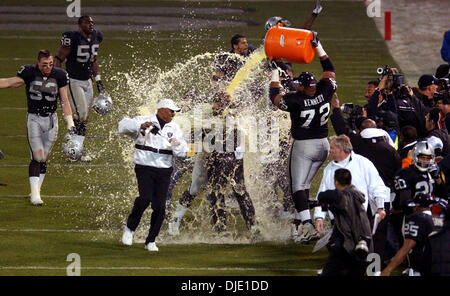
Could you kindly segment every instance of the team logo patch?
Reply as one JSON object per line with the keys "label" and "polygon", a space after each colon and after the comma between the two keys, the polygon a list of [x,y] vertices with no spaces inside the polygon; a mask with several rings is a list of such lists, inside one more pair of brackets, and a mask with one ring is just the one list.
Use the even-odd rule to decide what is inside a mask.
{"label": "team logo patch", "polygon": [[173,134],[172,132],[168,132],[167,134],[168,138],[172,138]]}

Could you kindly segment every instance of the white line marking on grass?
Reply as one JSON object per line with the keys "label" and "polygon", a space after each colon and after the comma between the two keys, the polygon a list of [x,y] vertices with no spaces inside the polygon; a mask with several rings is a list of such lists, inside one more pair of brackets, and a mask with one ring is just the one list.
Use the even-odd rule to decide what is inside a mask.
{"label": "white line marking on grass", "polygon": [[107,231],[98,230],[78,229],[65,229],[67,230],[61,229],[14,229],[0,229],[0,232],[55,232],[74,233],[94,233],[105,232]]}
{"label": "white line marking on grass", "polygon": [[[80,198],[83,196],[74,196],[56,195],[41,195],[41,197],[46,198]],[[12,198],[21,197],[28,197],[27,193],[22,195],[0,195],[0,198],[5,197],[14,197]],[[96,197],[91,197],[94,198]]]}
{"label": "white line marking on grass", "polygon": [[[86,267],[80,267],[80,269],[85,270],[187,270],[210,271],[293,271],[314,272],[318,269],[298,268],[257,268],[235,267],[224,267],[220,268],[214,267],[92,267],[88,266]],[[0,266],[0,270],[65,270],[68,268],[66,267],[40,266]]]}
{"label": "white line marking on grass", "polygon": [[[55,167],[63,167],[67,166],[74,167],[124,167],[128,165],[122,164],[91,164],[81,163],[83,164],[75,163],[46,163],[49,165]],[[0,167],[27,167],[30,165],[28,164],[3,164],[5,165],[0,165]]]}

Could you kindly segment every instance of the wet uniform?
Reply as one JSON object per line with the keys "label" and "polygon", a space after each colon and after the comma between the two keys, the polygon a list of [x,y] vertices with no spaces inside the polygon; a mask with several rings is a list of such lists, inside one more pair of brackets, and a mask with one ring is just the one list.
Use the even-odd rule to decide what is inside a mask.
{"label": "wet uniform", "polygon": [[[309,208],[306,202],[308,198],[310,185],[314,177],[323,163],[327,159],[330,147],[327,139],[328,135],[328,120],[331,108],[330,103],[333,95],[337,88],[336,80],[329,78],[325,78],[320,80],[317,84],[315,93],[311,98],[299,92],[292,92],[283,96],[280,102],[280,109],[290,113],[291,123],[291,134],[294,139],[291,149],[289,160],[289,171],[291,182],[291,188],[296,209],[299,213]],[[297,197],[300,193],[303,197]],[[306,191],[306,196],[302,193]]]}

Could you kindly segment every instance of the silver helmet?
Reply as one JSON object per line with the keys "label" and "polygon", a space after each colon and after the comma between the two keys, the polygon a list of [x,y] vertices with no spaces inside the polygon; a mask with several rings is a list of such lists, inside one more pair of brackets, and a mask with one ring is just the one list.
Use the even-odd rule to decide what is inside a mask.
{"label": "silver helmet", "polygon": [[[417,169],[422,172],[426,172],[433,165],[435,161],[435,154],[432,146],[426,141],[418,141],[415,146],[414,150],[413,151],[413,162]],[[418,157],[422,155],[429,156],[430,156],[430,160],[422,160]]]}
{"label": "silver helmet", "polygon": [[111,98],[108,93],[104,92],[102,94],[101,92],[97,98],[95,105],[93,107],[94,111],[102,115],[106,114],[112,111],[113,107],[113,103]]}
{"label": "silver helmet", "polygon": [[72,137],[65,143],[63,143],[62,147],[63,152],[70,160],[74,160],[77,161],[81,159],[84,150],[81,141],[79,141],[77,137]]}
{"label": "silver helmet", "polygon": [[268,19],[265,24],[265,30],[267,31],[273,27],[274,27],[279,23],[286,27],[290,27],[291,25],[290,21],[282,17],[277,16],[273,16]]}

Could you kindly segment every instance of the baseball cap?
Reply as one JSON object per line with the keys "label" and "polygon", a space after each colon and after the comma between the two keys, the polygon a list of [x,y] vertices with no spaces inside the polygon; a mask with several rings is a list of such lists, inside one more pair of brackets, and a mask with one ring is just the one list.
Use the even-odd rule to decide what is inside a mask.
{"label": "baseball cap", "polygon": [[413,207],[415,206],[422,207],[426,208],[431,206],[432,205],[437,203],[437,201],[431,197],[431,195],[427,193],[418,193],[413,199],[413,201],[409,203],[408,204],[409,207]]}
{"label": "baseball cap", "polygon": [[423,75],[419,78],[418,83],[419,88],[426,88],[427,86],[435,84],[436,86],[438,83],[438,79],[434,76],[430,74],[426,74],[424,75]]}
{"label": "baseball cap", "polygon": [[312,73],[308,72],[302,72],[298,77],[294,77],[293,82],[296,83],[297,83],[305,87],[309,87],[316,86],[316,79],[314,75]]}
{"label": "baseball cap", "polygon": [[163,99],[160,101],[159,102],[156,109],[167,108],[176,112],[180,111],[182,109],[178,107],[177,107],[173,101],[174,100],[168,99]]}
{"label": "baseball cap", "polygon": [[383,125],[387,127],[397,127],[397,118],[396,114],[391,111],[387,111],[383,113],[382,117]]}

